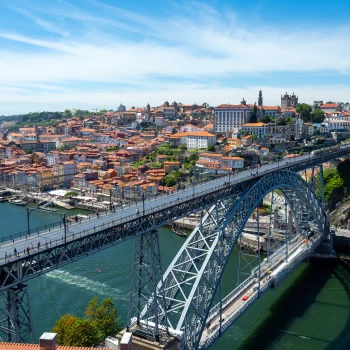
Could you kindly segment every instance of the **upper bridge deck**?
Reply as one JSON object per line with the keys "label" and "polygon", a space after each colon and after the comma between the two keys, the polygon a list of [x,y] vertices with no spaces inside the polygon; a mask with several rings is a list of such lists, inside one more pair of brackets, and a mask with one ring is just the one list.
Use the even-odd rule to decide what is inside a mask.
{"label": "upper bridge deck", "polygon": [[[242,171],[234,175],[226,176],[207,182],[195,185],[168,195],[159,196],[112,212],[102,213],[99,217],[93,216],[80,222],[68,224],[66,233],[63,225],[49,230],[39,231],[34,234],[22,236],[2,243],[0,247],[0,290],[5,289],[34,277],[39,274],[47,272],[135,236],[172,222],[182,217],[209,207],[222,197],[231,195],[247,188],[259,178],[269,173],[283,170],[300,171],[344,155],[348,154],[350,150],[350,144],[345,144],[341,146],[325,149],[317,154],[309,154],[287,159]],[[17,251],[17,256],[14,256],[14,247]],[[40,240],[40,248],[36,245]],[[5,251],[7,256],[5,262]]]}

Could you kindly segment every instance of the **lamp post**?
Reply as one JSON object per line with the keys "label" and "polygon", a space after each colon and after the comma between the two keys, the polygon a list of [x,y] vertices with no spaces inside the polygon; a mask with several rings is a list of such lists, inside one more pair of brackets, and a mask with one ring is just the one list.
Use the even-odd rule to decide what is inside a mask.
{"label": "lamp post", "polygon": [[145,213],[145,192],[146,188],[144,187],[143,186],[142,192],[142,196],[143,210],[143,217]]}
{"label": "lamp post", "polygon": [[63,222],[64,228],[64,243],[66,246],[67,238],[67,230],[66,215],[65,213],[58,213],[57,211],[57,213],[61,218]]}
{"label": "lamp post", "polygon": [[37,209],[33,208],[27,208],[27,231],[29,236],[30,234],[30,214],[35,210]]}

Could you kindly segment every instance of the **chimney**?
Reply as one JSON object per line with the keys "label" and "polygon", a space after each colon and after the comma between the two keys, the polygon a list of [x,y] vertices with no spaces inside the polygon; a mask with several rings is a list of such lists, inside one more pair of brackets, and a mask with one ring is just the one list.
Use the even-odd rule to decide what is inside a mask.
{"label": "chimney", "polygon": [[44,332],[40,338],[39,341],[40,346],[40,350],[56,350],[57,344],[57,333]]}
{"label": "chimney", "polygon": [[128,332],[125,332],[120,342],[120,350],[131,350],[132,348],[132,333]]}

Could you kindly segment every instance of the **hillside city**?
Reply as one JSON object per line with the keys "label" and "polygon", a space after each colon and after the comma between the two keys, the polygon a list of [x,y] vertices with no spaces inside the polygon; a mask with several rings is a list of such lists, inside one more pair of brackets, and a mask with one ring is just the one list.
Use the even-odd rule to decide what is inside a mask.
{"label": "hillside city", "polygon": [[223,104],[213,107],[206,103],[200,104],[166,103],[157,107],[127,108],[121,104],[116,110],[91,112],[79,110],[67,110],[50,122],[32,122],[24,116],[15,122],[3,117],[1,127],[0,156],[0,179],[2,188],[10,187],[18,190],[39,192],[61,189],[67,189],[58,193],[62,195],[66,194],[84,203],[97,200],[107,205],[113,196],[113,203],[128,202],[142,198],[150,198],[163,193],[169,193],[193,184],[223,175],[233,174],[240,169],[258,166],[285,157],[294,157],[321,147],[330,146],[350,137],[350,103],[314,101],[313,105],[298,102],[298,97],[294,93],[281,95],[281,105],[264,106],[262,93],[260,89],[257,103],[249,104],[243,99],[239,104]]}

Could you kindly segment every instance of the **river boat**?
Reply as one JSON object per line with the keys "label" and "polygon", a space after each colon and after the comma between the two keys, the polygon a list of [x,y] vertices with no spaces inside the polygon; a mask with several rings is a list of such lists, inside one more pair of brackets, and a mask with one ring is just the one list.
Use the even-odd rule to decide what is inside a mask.
{"label": "river boat", "polygon": [[10,203],[15,205],[22,206],[26,205],[27,203],[28,202],[20,199],[13,199],[15,200],[11,200]]}
{"label": "river boat", "polygon": [[39,210],[53,212],[57,212],[57,209],[50,208],[42,206],[38,206],[37,209]]}
{"label": "river boat", "polygon": [[187,237],[187,234],[179,229],[175,223],[173,226],[172,224],[172,231],[176,234],[183,237]]}
{"label": "river boat", "polygon": [[4,197],[0,197],[0,202],[5,202],[6,201]]}

